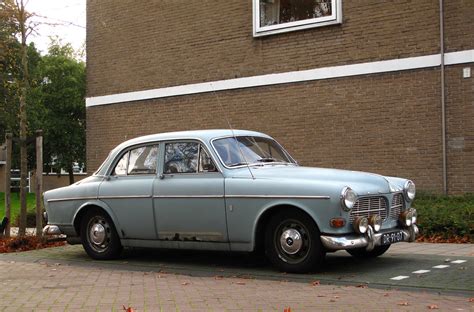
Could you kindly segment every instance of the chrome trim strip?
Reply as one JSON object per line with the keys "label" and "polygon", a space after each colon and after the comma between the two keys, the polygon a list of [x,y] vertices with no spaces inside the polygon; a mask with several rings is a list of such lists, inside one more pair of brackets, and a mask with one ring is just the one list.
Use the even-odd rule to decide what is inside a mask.
{"label": "chrome trim strip", "polygon": [[149,195],[124,195],[120,196],[119,195],[115,196],[99,196],[98,199],[128,199],[145,198],[150,198],[153,196]]}
{"label": "chrome trim strip", "polygon": [[98,198],[96,197],[70,197],[72,198],[68,198],[52,199],[48,199],[47,202],[58,202],[65,201],[82,200],[94,200]]}
{"label": "chrome trim strip", "polygon": [[154,195],[153,198],[173,198],[177,199],[182,198],[224,198],[224,195]]}
{"label": "chrome trim strip", "polygon": [[226,198],[266,198],[287,199],[291,199],[289,198],[296,199],[323,199],[327,200],[330,199],[330,196],[315,196],[295,195],[225,195]]}
{"label": "chrome trim strip", "polygon": [[153,198],[177,198],[175,199],[184,198],[266,198],[287,199],[324,199],[326,200],[331,198],[328,196],[313,196],[293,195],[154,195]]}
{"label": "chrome trim strip", "polygon": [[110,196],[88,197],[65,198],[61,199],[51,199],[46,202],[54,202],[67,201],[80,200],[103,199],[125,199],[148,198],[173,198],[177,199],[184,198],[262,198],[285,199],[320,199],[327,200],[331,198],[328,196],[315,196],[293,195],[153,195],[155,196],[147,195],[131,195],[127,196]]}

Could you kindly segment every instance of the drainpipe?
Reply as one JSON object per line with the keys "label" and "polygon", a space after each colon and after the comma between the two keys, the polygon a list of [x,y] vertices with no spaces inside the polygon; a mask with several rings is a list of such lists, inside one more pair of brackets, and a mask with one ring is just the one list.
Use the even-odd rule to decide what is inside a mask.
{"label": "drainpipe", "polygon": [[446,139],[446,122],[445,83],[445,75],[444,44],[444,15],[443,0],[439,0],[439,10],[440,14],[439,18],[440,28],[440,53],[441,63],[440,67],[441,71],[441,108],[442,130],[442,143],[443,165],[443,191],[444,195],[447,195],[447,162]]}

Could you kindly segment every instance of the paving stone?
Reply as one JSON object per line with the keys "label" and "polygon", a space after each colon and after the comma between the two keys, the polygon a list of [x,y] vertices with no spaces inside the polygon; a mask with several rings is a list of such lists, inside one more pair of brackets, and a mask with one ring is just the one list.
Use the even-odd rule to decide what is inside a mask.
{"label": "paving stone", "polygon": [[[459,246],[428,244],[397,244],[388,254],[368,264],[356,262],[342,252],[330,257],[327,271],[319,274],[295,275],[278,273],[267,267],[243,268],[230,260],[219,263],[227,277],[214,278],[224,273],[204,262],[190,265],[170,255],[171,260],[133,257],[126,261],[96,262],[84,256],[82,249],[75,246],[68,246],[46,250],[0,255],[0,276],[9,290],[1,301],[8,304],[4,311],[31,311],[35,310],[66,311],[121,311],[123,306],[132,307],[137,311],[279,311],[291,306],[292,311],[337,310],[427,310],[429,305],[436,305],[441,310],[474,310],[474,304],[468,301],[474,292],[473,257],[469,256],[474,246]],[[370,283],[368,288],[358,286],[368,280],[378,281],[392,277],[398,275],[410,275],[408,279],[376,288]],[[441,293],[416,291],[396,290],[395,287],[438,287],[441,282],[449,285],[440,288]],[[449,263],[450,267],[442,269],[432,269],[417,265],[446,265],[444,253],[450,254],[450,261],[465,259],[465,263]],[[150,266],[167,262],[169,273],[150,273]],[[427,274],[413,274],[412,271],[430,269]],[[314,278],[326,282],[313,286]],[[173,268],[173,260],[178,262],[179,270]],[[252,279],[232,276],[252,275]],[[443,257],[436,253],[435,249],[440,249]],[[358,275],[360,271],[364,271],[364,275]],[[452,291],[445,292],[445,287]]]}

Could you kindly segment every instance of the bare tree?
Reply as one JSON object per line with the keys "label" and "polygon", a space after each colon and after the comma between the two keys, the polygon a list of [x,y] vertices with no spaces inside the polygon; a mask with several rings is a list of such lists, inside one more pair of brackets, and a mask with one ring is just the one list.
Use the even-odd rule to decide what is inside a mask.
{"label": "bare tree", "polygon": [[26,233],[27,204],[26,200],[27,192],[27,145],[27,111],[26,113],[27,106],[26,99],[29,86],[28,56],[27,53],[27,39],[30,34],[35,31],[36,26],[31,20],[32,15],[26,9],[27,0],[4,0],[2,6],[3,14],[7,14],[16,25],[18,32],[17,36],[20,41],[21,69],[21,75],[18,82],[19,88],[19,112],[20,134],[20,212],[19,235],[23,237]]}

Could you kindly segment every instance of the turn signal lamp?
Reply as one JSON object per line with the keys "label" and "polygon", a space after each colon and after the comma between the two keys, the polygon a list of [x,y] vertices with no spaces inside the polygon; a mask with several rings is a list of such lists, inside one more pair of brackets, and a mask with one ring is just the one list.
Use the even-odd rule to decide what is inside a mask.
{"label": "turn signal lamp", "polygon": [[345,219],[341,218],[334,218],[330,220],[330,223],[331,227],[337,228],[341,228],[345,225],[346,221]]}

